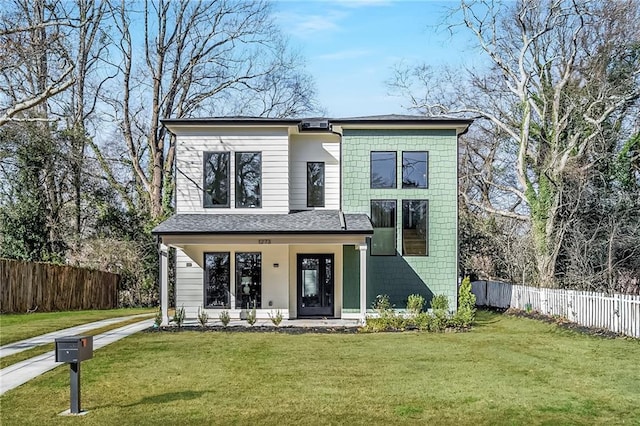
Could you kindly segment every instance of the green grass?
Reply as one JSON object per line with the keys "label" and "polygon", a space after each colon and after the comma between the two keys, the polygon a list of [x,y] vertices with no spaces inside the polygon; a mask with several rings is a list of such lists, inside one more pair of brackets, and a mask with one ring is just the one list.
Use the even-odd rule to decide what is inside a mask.
{"label": "green grass", "polygon": [[539,321],[481,312],[479,325],[469,333],[304,334],[201,332],[141,333],[122,340],[96,352],[94,359],[82,363],[82,405],[89,413],[81,419],[56,416],[69,407],[68,367],[58,368],[0,397],[0,424],[49,424],[118,425],[194,424],[306,425],[325,424],[365,425],[412,424],[640,424],[640,373],[637,363],[640,358],[639,340],[607,339],[576,334]]}
{"label": "green grass", "polygon": [[117,317],[146,313],[155,314],[156,310],[152,308],[136,308],[130,309],[125,309],[72,311],[43,313],[17,314],[0,314],[0,346],[44,334],[54,331],[90,322]]}

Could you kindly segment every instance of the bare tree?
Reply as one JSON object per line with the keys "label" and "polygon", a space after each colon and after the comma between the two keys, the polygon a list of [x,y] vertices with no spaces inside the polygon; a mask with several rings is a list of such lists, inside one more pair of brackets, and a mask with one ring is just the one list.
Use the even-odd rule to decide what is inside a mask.
{"label": "bare tree", "polygon": [[[249,111],[270,116],[291,115],[311,109],[314,92],[309,79],[299,70],[300,59],[291,53],[271,20],[269,4],[262,0],[239,2],[222,0],[196,2],[195,1],[146,1],[140,14],[124,2],[111,5],[116,15],[114,43],[118,48],[118,89],[106,100],[113,109],[113,117],[118,127],[118,136],[123,139],[125,147],[123,160],[129,164],[136,189],[132,192],[116,175],[110,162],[97,144],[92,145],[111,181],[129,206],[138,205],[148,211],[151,218],[160,218],[169,212],[173,191],[173,172],[176,142],[161,124],[161,119],[188,117],[196,115],[219,115]],[[132,40],[132,24],[144,27],[144,50],[140,51]]]}
{"label": "bare tree", "polygon": [[468,202],[488,212],[525,221],[532,231],[539,278],[542,285],[554,286],[557,261],[569,223],[559,220],[575,211],[575,203],[566,196],[565,184],[568,175],[574,171],[591,167],[588,154],[611,127],[623,128],[627,112],[640,96],[640,56],[638,50],[640,31],[636,23],[640,14],[637,0],[628,0],[610,3],[555,0],[520,0],[516,4],[485,1],[462,1],[459,11],[464,27],[473,33],[491,65],[488,69],[467,70],[463,75],[452,71],[437,74],[427,66],[398,70],[393,86],[407,93],[414,109],[433,115],[465,115],[479,118],[482,138],[466,146],[470,161],[472,178],[478,183],[473,192],[463,192]]}
{"label": "bare tree", "polygon": [[59,8],[43,0],[13,0],[3,5],[0,17],[0,79],[0,126],[12,120],[46,121],[48,109],[46,103],[48,99],[66,90],[74,84],[75,80],[73,63],[68,56],[65,45],[65,32],[74,25],[66,16],[58,16]]}

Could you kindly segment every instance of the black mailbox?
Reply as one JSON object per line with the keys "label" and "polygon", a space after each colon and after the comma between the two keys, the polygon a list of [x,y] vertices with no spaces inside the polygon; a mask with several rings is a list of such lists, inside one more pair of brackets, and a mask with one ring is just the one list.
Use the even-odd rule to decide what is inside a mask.
{"label": "black mailbox", "polygon": [[93,358],[93,336],[68,336],[70,337],[55,338],[55,362],[76,363]]}

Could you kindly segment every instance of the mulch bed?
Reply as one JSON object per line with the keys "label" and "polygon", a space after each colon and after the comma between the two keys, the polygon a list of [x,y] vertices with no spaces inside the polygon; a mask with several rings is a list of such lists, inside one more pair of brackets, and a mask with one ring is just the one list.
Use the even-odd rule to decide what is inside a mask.
{"label": "mulch bed", "polygon": [[172,333],[188,331],[211,332],[240,333],[269,333],[292,334],[296,335],[309,333],[322,334],[353,334],[358,333],[358,327],[301,327],[285,326],[281,327],[261,326],[230,326],[226,327],[220,326],[208,326],[204,327],[198,326],[185,326],[181,327],[173,326],[168,327],[160,327],[158,328],[152,327],[143,331],[147,333],[162,333],[167,332]]}
{"label": "mulch bed", "polygon": [[536,311],[529,312],[511,308],[503,312],[507,315],[533,319],[556,325],[561,328],[577,332],[582,334],[612,339],[621,337],[626,338],[630,337],[605,329],[585,326],[570,321],[565,318],[544,315]]}

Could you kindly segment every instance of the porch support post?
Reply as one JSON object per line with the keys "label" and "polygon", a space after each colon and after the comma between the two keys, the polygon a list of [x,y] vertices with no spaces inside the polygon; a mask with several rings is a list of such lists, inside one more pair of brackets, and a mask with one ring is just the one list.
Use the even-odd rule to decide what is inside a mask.
{"label": "porch support post", "polygon": [[169,304],[168,285],[168,247],[162,243],[160,246],[160,291],[161,309],[161,313],[162,317],[161,326],[168,326],[169,324],[168,308]]}
{"label": "porch support post", "polygon": [[367,299],[366,291],[367,277],[367,243],[356,246],[360,253],[360,317],[363,324],[366,322],[366,313],[367,307],[366,303]]}

